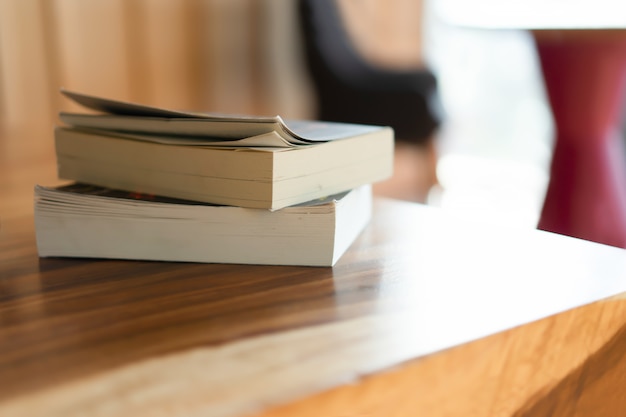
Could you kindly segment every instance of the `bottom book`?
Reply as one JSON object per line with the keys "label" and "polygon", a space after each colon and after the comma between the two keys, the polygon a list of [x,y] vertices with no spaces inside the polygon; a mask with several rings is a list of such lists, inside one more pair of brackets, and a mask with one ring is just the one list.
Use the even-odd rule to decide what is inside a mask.
{"label": "bottom book", "polygon": [[372,212],[372,191],[369,185],[323,199],[274,211],[207,204],[118,191],[90,185],[77,183],[55,188],[35,186],[35,223],[38,254],[42,257],[80,257],[189,262],[321,266],[333,266],[369,222]]}

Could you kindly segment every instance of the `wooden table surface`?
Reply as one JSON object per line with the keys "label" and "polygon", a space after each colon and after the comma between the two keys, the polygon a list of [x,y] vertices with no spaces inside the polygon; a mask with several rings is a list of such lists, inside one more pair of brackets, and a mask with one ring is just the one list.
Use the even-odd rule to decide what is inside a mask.
{"label": "wooden table surface", "polygon": [[386,416],[620,416],[626,408],[626,297],[626,251],[616,248],[543,232],[469,223],[429,207],[386,199],[377,200],[372,223],[334,268],[254,266],[37,258],[32,213],[32,188],[35,183],[55,184],[54,159],[49,143],[52,134],[44,131],[37,136],[4,132],[0,142],[0,416]]}

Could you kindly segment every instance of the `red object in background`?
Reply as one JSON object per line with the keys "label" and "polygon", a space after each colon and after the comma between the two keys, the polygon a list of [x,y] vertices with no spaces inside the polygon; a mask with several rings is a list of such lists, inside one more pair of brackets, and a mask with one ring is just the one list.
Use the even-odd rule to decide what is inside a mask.
{"label": "red object in background", "polygon": [[620,247],[626,247],[626,171],[624,161],[625,157],[620,129],[620,107],[622,103],[626,70],[626,31],[577,31],[535,32],[535,39],[557,132],[549,184],[538,228],[545,230]]}

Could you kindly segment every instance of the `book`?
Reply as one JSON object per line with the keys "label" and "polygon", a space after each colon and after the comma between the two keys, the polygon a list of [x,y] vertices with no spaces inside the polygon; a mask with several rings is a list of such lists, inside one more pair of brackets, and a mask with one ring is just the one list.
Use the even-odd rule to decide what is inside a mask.
{"label": "book", "polygon": [[275,210],[309,201],[389,178],[393,170],[394,134],[390,127],[311,121],[284,121],[279,117],[259,117],[179,112],[79,94],[63,90],[64,94],[92,111],[106,112],[97,114],[81,113],[61,113],[60,118],[66,125],[54,129],[59,178],[112,188],[217,204]]}
{"label": "book", "polygon": [[113,190],[86,184],[74,183],[60,187],[35,186],[35,223],[37,247],[40,257],[80,257],[190,262],[322,266],[333,266],[370,221],[372,210],[372,186],[365,185],[343,193],[276,211],[209,204]]}

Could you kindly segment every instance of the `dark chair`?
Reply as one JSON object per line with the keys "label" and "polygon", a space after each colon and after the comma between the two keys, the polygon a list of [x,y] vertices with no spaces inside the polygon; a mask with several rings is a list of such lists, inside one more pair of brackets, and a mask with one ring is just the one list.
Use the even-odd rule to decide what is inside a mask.
{"label": "dark chair", "polygon": [[317,117],[322,120],[391,126],[395,131],[396,139],[420,143],[427,141],[440,123],[440,119],[435,102],[437,90],[436,79],[430,71],[420,68],[408,71],[381,68],[365,60],[354,47],[345,27],[335,0],[300,0],[298,10],[302,31],[305,59],[317,96],[318,113]]}

